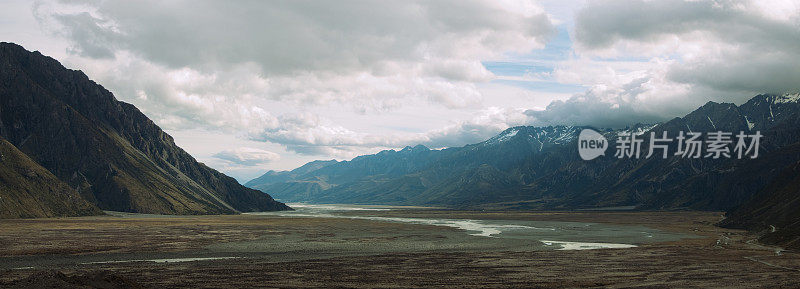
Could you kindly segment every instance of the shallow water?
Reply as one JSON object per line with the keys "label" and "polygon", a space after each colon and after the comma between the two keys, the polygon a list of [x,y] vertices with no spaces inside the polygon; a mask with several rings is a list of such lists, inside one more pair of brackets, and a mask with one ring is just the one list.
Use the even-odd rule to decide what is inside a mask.
{"label": "shallow water", "polygon": [[661,231],[641,226],[635,226],[589,223],[546,221],[503,220],[445,219],[371,216],[364,214],[358,216],[343,214],[348,211],[381,211],[392,210],[392,207],[378,206],[335,205],[328,204],[323,205],[295,203],[289,204],[295,211],[251,213],[289,217],[337,218],[358,219],[386,222],[392,222],[449,227],[462,230],[469,235],[490,238],[539,241],[545,248],[563,250],[579,250],[609,248],[629,248],[634,247],[638,244],[676,240],[691,236]]}
{"label": "shallow water", "polygon": [[172,263],[191,262],[198,261],[215,260],[234,259],[240,257],[195,257],[191,258],[171,258],[149,259],[144,259],[122,260],[115,260],[105,261],[89,262],[81,263],[84,264],[101,264],[118,263],[141,262],[167,263]]}

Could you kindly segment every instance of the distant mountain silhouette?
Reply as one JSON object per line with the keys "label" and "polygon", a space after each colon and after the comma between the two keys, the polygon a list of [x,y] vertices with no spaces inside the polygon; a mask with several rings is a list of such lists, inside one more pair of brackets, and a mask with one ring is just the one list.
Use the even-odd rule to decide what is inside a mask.
{"label": "distant mountain silhouette", "polygon": [[[6,199],[5,191],[0,204],[4,206],[9,202],[21,204],[14,216],[35,216],[95,214],[97,209],[156,214],[226,214],[253,211],[286,210],[287,206],[258,191],[241,186],[233,179],[200,163],[174,143],[173,139],[131,104],[117,101],[111,93],[91,80],[83,72],[66,69],[57,61],[38,52],[30,52],[18,45],[10,43],[0,43],[0,136],[8,141],[6,148],[11,145],[34,162],[31,167],[41,166],[52,174],[34,173],[46,179],[38,188],[7,170],[3,171],[2,180],[15,179],[14,199]],[[30,202],[25,200],[50,200],[55,191],[71,199],[75,193],[95,206],[87,209],[79,199],[70,205],[73,209],[60,211],[58,202]],[[46,208],[41,211],[36,204]]]}

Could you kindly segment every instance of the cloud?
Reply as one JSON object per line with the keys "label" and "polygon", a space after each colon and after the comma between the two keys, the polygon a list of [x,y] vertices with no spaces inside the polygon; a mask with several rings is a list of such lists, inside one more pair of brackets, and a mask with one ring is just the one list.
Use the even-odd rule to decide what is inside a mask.
{"label": "cloud", "polygon": [[558,63],[550,75],[559,82],[582,84],[591,88],[585,92],[576,94],[566,100],[555,100],[543,110],[529,110],[525,113],[532,118],[535,125],[560,124],[574,124],[619,127],[638,122],[657,122],[685,114],[707,101],[742,102],[759,93],[780,93],[800,90],[800,38],[800,5],[795,1],[694,1],[675,0],[655,1],[636,0],[632,1],[606,0],[591,2],[576,14],[574,55],[570,59]]}
{"label": "cloud", "polygon": [[430,147],[438,148],[443,147],[460,146],[467,144],[481,142],[494,136],[499,132],[513,126],[529,124],[532,120],[529,116],[525,114],[525,110],[520,108],[506,108],[490,107],[481,111],[474,118],[443,128],[430,131],[419,137],[418,143],[424,144]]}
{"label": "cloud", "polygon": [[[539,5],[531,1],[508,0],[380,1],[255,1],[232,5],[216,1],[135,2],[121,1],[41,1],[34,5],[34,14],[45,30],[66,40],[73,59],[68,60],[108,87],[122,100],[133,103],[165,129],[178,130],[202,127],[235,132],[250,139],[280,144],[297,153],[345,156],[376,149],[403,146],[408,142],[426,142],[432,144],[456,144],[444,139],[461,131],[466,135],[487,135],[465,121],[463,129],[449,128],[452,132],[436,131],[438,140],[428,140],[426,133],[366,133],[348,128],[337,122],[343,114],[382,115],[406,107],[439,106],[443,111],[479,110],[485,97],[478,86],[496,77],[481,64],[483,60],[503,58],[510,53],[525,53],[542,47],[555,33],[550,17]],[[321,107],[345,108],[351,111],[330,111],[318,116]]]}
{"label": "cloud", "polygon": [[451,124],[442,128],[420,133],[382,133],[378,134],[360,133],[350,130],[312,114],[296,114],[279,117],[278,122],[282,124],[276,129],[271,129],[249,136],[257,140],[283,144],[288,150],[307,155],[322,155],[331,156],[342,159],[348,159],[366,153],[372,153],[382,150],[420,144],[435,148],[456,146],[483,141],[493,136],[508,127],[532,123],[532,118],[525,114],[525,109],[519,108],[508,108],[491,107],[478,111],[473,118]]}
{"label": "cloud", "polygon": [[695,101],[687,99],[686,86],[680,84],[664,83],[662,79],[654,78],[654,76],[647,76],[631,81],[623,85],[613,87],[598,85],[591,88],[587,92],[575,95],[566,100],[557,100],[548,105],[545,110],[526,110],[525,114],[534,120],[530,124],[542,126],[563,124],[578,125],[590,125],[598,127],[624,127],[638,122],[647,123],[655,123],[683,114],[696,107]]}
{"label": "cloud", "polygon": [[797,91],[800,87],[796,79],[800,79],[800,23],[800,4],[796,1],[690,1],[678,0],[656,1],[612,1],[595,1],[577,14],[576,41],[584,50],[608,56],[647,57],[670,57],[676,60],[665,73],[670,81],[705,87],[721,91],[757,93]]}
{"label": "cloud", "polygon": [[260,149],[245,147],[241,147],[234,149],[221,151],[213,155],[213,157],[230,162],[240,165],[249,166],[256,166],[275,161],[279,159],[280,155],[272,152]]}
{"label": "cloud", "polygon": [[[525,51],[542,46],[552,27],[543,10],[524,1],[344,1],[330,2],[304,1],[252,1],[239,6],[217,1],[194,1],[146,1],[142,2],[114,1],[92,2],[93,13],[56,13],[56,19],[68,28],[70,37],[76,50],[93,49],[104,46],[106,50],[128,50],[147,59],[175,68],[187,67],[216,70],[233,65],[254,62],[268,75],[282,75],[306,71],[330,71],[338,73],[367,70],[388,61],[421,61],[426,59],[483,57],[496,55],[509,49]],[[106,42],[91,41],[100,38]]]}
{"label": "cloud", "polygon": [[327,2],[289,1],[249,2],[242,5],[231,5],[217,1],[150,1],[140,2],[116,1],[87,2],[80,5],[46,2],[35,7],[35,13],[42,23],[56,34],[66,37],[74,54],[100,60],[122,55],[131,61],[144,62],[161,70],[182,70],[214,80],[244,70],[259,79],[260,85],[241,87],[260,97],[283,100],[287,99],[312,103],[343,102],[360,102],[354,105],[359,110],[385,110],[400,105],[405,98],[422,98],[451,108],[474,104],[480,96],[473,83],[490,81],[494,75],[483,67],[481,60],[500,57],[509,52],[525,52],[542,47],[554,31],[549,18],[541,8],[527,1],[345,1]]}
{"label": "cloud", "polygon": [[[591,2],[576,14],[573,52],[568,59],[555,63],[553,71],[546,73],[547,77],[559,83],[584,85],[590,88],[563,100],[554,100],[543,109],[507,110],[495,115],[494,121],[482,122],[467,121],[462,125],[449,127],[452,133],[440,133],[457,143],[464,143],[504,127],[517,124],[536,125],[592,125],[602,127],[622,127],[639,122],[654,123],[683,115],[708,101],[741,102],[759,93],[778,93],[800,90],[800,17],[800,5],[795,1],[687,1],[680,0],[650,1],[641,0],[633,1],[611,0]],[[467,132],[475,132],[473,137]]]}
{"label": "cloud", "polygon": [[800,91],[800,51],[785,51],[765,50],[747,51],[737,48],[726,52],[724,56],[682,65],[673,66],[668,73],[669,79],[676,82],[700,85],[723,91],[745,91],[755,93],[773,93],[777,94]]}
{"label": "cloud", "polygon": [[800,5],[795,1],[751,1],[747,0],[731,1],[697,1],[675,0],[653,1],[637,0],[633,1],[608,0],[593,2],[577,14],[576,38],[582,45],[593,48],[607,47],[623,40],[632,40],[640,42],[662,42],[673,36],[683,37],[698,32],[707,32],[703,36],[712,37],[714,41],[744,44],[748,46],[781,50],[797,50],[800,46],[796,40],[800,33],[797,27]]}

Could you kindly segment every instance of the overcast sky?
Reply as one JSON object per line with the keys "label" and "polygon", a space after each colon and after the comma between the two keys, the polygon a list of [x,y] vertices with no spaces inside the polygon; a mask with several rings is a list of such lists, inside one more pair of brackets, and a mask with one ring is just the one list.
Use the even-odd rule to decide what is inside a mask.
{"label": "overcast sky", "polygon": [[69,68],[81,70],[114,93],[119,100],[132,103],[175,138],[176,142],[199,160],[244,182],[269,170],[291,169],[315,159],[348,159],[361,154],[419,144],[439,148],[483,141],[509,126],[567,124],[620,127],[638,122],[656,122],[683,115],[710,100],[740,103],[759,93],[797,92],[800,88],[800,1],[699,1],[665,0],[574,1],[570,0],[333,1],[79,1],[0,0],[0,41],[14,42],[56,58]]}

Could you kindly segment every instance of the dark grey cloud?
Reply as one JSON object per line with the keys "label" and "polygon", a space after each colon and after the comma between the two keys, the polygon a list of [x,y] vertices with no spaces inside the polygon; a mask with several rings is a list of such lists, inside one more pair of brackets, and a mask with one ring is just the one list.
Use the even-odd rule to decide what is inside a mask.
{"label": "dark grey cloud", "polygon": [[[576,24],[576,38],[580,43],[589,47],[599,47],[608,46],[619,40],[658,41],[661,37],[699,31],[711,32],[709,36],[730,43],[737,43],[755,47],[797,51],[800,47],[800,31],[798,19],[781,19],[774,15],[761,11],[752,4],[756,1],[707,1],[666,0],[658,1],[630,0],[607,0],[592,2],[578,13]],[[773,9],[782,9],[780,6]]]}
{"label": "dark grey cloud", "polygon": [[797,91],[800,87],[800,71],[797,67],[800,62],[800,7],[791,1],[693,1],[675,0],[653,1],[633,0],[593,1],[578,13],[576,21],[576,41],[587,49],[605,49],[623,41],[654,45],[670,46],[675,39],[693,44],[699,47],[690,53],[677,52],[673,57],[679,61],[672,64],[667,74],[670,80],[682,83],[705,86],[719,91],[760,93],[769,92],[779,93]]}
{"label": "dark grey cloud", "polygon": [[[770,93],[779,94],[800,91],[800,52],[786,51],[773,51],[758,50],[754,51],[741,51],[722,59],[702,61],[698,63],[688,63],[680,65],[673,65],[668,73],[669,79],[677,82],[701,85],[722,91],[736,92],[741,91],[750,92],[751,96],[758,93]],[[738,98],[731,101],[739,101]]]}
{"label": "dark grey cloud", "polygon": [[74,41],[74,45],[69,50],[69,52],[82,56],[94,58],[113,58],[115,54],[115,50],[113,46],[114,40],[114,36],[105,33],[95,28],[103,26],[108,23],[93,17],[87,12],[73,14],[60,14],[52,16],[67,28],[60,33]]}
{"label": "dark grey cloud", "polygon": [[[107,57],[109,51],[128,50],[148,60],[175,68],[188,67],[214,70],[250,62],[258,64],[266,75],[288,74],[306,71],[348,71],[372,69],[382,63],[395,61],[406,62],[476,53],[493,53],[493,49],[505,51],[510,43],[523,49],[542,44],[554,30],[543,10],[529,14],[509,10],[521,7],[503,7],[499,1],[365,1],[357,0],[335,1],[242,1],[236,5],[223,1],[111,1],[91,2],[95,13],[56,13],[55,19],[65,26],[76,50],[86,56]],[[460,75],[441,74],[446,77],[456,77]]]}

